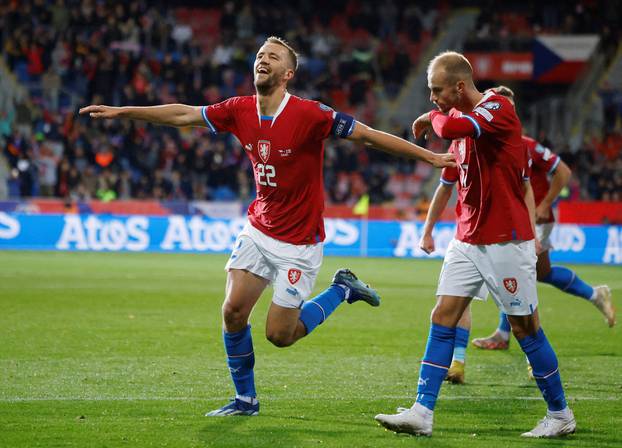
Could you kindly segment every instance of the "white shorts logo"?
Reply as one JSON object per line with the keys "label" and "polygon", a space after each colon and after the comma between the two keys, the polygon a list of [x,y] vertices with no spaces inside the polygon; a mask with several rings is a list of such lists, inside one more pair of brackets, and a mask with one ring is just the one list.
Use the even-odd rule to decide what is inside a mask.
{"label": "white shorts logo", "polygon": [[504,278],[503,280],[503,284],[505,288],[509,293],[513,295],[516,294],[518,286],[516,278]]}
{"label": "white shorts logo", "polygon": [[297,283],[299,280],[301,276],[301,271],[298,269],[289,269],[288,272],[288,278],[289,282],[293,285]]}

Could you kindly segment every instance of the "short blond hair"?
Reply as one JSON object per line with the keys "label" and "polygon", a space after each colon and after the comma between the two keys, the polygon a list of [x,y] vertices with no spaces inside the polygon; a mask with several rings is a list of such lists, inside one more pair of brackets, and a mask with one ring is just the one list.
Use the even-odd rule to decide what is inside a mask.
{"label": "short blond hair", "polygon": [[270,43],[280,45],[286,48],[288,52],[289,57],[293,70],[296,71],[298,66],[298,59],[299,55],[288,42],[284,39],[280,37],[274,36],[269,36],[264,43],[265,44]]}
{"label": "short blond hair", "polygon": [[487,90],[495,92],[497,94],[508,98],[512,100],[513,102],[515,96],[513,91],[509,87],[502,85],[495,87]]}
{"label": "short blond hair", "polygon": [[463,80],[470,80],[472,83],[473,71],[472,67],[468,59],[463,54],[453,51],[446,51],[439,54],[431,60],[428,66],[427,73],[430,74],[433,67],[437,67],[442,68],[446,75],[448,83],[454,83]]}

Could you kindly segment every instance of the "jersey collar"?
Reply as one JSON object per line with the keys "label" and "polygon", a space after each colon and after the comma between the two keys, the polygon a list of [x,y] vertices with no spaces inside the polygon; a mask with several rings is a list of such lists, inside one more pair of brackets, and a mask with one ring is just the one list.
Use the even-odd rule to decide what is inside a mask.
{"label": "jersey collar", "polygon": [[495,92],[491,91],[485,93],[481,100],[475,105],[474,109],[478,107],[481,104],[487,101],[491,96],[495,95]]}
{"label": "jersey collar", "polygon": [[[285,95],[278,108],[275,114],[273,115],[271,123],[271,127],[273,126],[279,116],[286,106],[291,96],[290,92],[285,91]],[[261,115],[259,107],[258,97],[256,94],[256,107],[259,123],[260,128],[262,123]]]}

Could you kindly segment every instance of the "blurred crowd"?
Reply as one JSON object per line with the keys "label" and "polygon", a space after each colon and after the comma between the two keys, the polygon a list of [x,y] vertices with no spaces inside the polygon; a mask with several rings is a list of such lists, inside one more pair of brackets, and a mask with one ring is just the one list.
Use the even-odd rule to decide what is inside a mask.
{"label": "blurred crowd", "polygon": [[565,199],[574,200],[583,199],[622,203],[622,135],[619,131],[605,134],[604,138],[586,139],[578,151],[573,152],[563,149],[558,153],[574,172],[567,190],[564,194]]}
{"label": "blurred crowd", "polygon": [[[6,64],[30,94],[1,117],[5,156],[12,170],[9,186],[11,196],[67,196],[77,199],[99,198],[214,199],[252,198],[254,186],[251,168],[236,140],[229,136],[211,136],[199,129],[181,130],[128,122],[97,122],[74,115],[78,106],[87,104],[138,105],[142,106],[166,103],[212,104],[235,95],[253,94],[252,67],[255,52],[269,34],[284,36],[302,55],[300,68],[290,89],[294,94],[318,100],[356,116],[360,121],[375,124],[376,88],[389,97],[397,94],[426,35],[428,40],[437,27],[437,9],[391,0],[380,8],[371,2],[337,1],[297,1],[274,9],[268,1],[225,2],[220,8],[192,9],[157,7],[146,1],[105,1],[37,0],[0,2],[1,43]],[[390,200],[392,194],[384,188],[393,173],[415,173],[415,163],[388,164],[385,156],[368,153],[334,140],[328,144],[325,171],[328,199],[336,203],[354,201],[368,189],[374,203]]]}
{"label": "blurred crowd", "polygon": [[[10,197],[52,196],[76,199],[173,199],[248,200],[254,196],[252,169],[236,139],[228,135],[211,136],[202,129],[177,129],[124,121],[96,121],[75,115],[78,107],[88,104],[131,105],[143,106],[167,103],[212,104],[231,96],[253,94],[252,65],[256,51],[266,37],[273,34],[285,37],[301,53],[300,68],[289,89],[292,93],[323,102],[368,124],[376,125],[379,95],[394,99],[423,50],[440,28],[449,4],[442,1],[420,4],[403,0],[376,2],[352,0],[298,0],[274,6],[266,0],[254,1],[201,2],[202,9],[172,8],[167,2],[71,0],[0,0],[0,44],[6,67],[27,90],[27,96],[16,97],[0,110],[0,185],[6,178]],[[343,141],[327,141],[324,175],[328,202],[349,205],[368,192],[372,203],[410,204],[417,198],[426,203],[421,187],[431,171],[427,165],[391,159],[378,151],[367,151]],[[615,169],[610,179],[594,183],[591,177],[581,180],[580,197],[606,199],[621,194]],[[496,39],[506,31],[489,26],[497,21],[496,15],[481,15],[478,37]],[[590,169],[598,166],[602,151],[596,143],[575,156],[577,163],[591,163]],[[562,7],[555,16],[548,5],[541,14],[543,26],[566,26]],[[388,131],[410,139],[410,131],[390,122]],[[619,146],[615,161],[620,161]]]}

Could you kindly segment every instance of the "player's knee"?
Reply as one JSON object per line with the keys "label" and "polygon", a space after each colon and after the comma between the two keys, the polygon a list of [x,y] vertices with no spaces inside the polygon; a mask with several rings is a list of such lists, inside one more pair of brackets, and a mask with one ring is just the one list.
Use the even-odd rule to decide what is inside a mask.
{"label": "player's knee", "polygon": [[290,346],[294,343],[294,339],[291,334],[285,332],[279,331],[267,331],[266,334],[267,339],[276,347],[282,348]]}
{"label": "player's knee", "polygon": [[431,317],[430,318],[432,323],[448,327],[455,327],[460,317],[457,313],[453,312],[445,307],[437,305],[434,308],[431,313]]}
{"label": "player's knee", "polygon": [[224,322],[228,326],[238,326],[246,323],[248,316],[246,312],[245,308],[232,304],[228,301],[224,301],[222,308],[222,314]]}
{"label": "player's knee", "polygon": [[528,336],[532,336],[536,334],[539,328],[537,324],[531,321],[516,321],[514,322],[510,321],[511,326],[511,330],[513,334],[517,340],[521,340]]}

